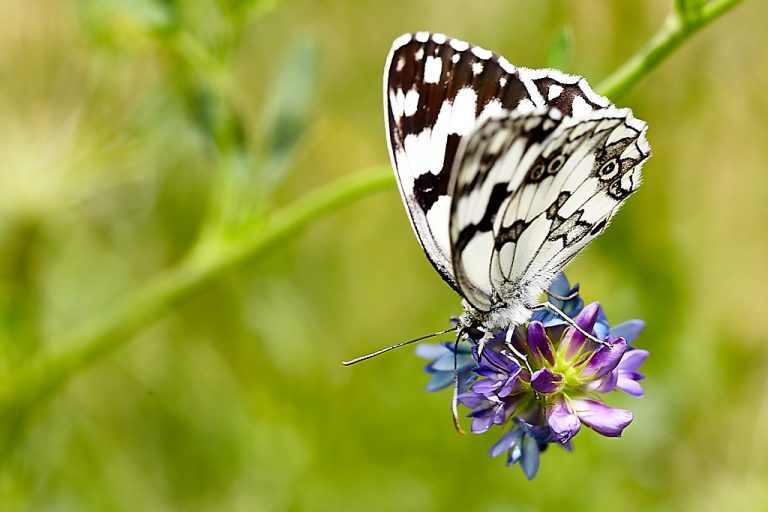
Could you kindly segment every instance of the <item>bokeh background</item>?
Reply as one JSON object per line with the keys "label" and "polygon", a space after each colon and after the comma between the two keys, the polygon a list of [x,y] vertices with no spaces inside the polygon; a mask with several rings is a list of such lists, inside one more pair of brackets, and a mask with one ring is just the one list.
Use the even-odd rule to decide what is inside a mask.
{"label": "bokeh background", "polygon": [[[760,318],[768,309],[768,100],[767,3],[750,0],[704,30],[619,101],[649,123],[653,157],[645,167],[646,181],[606,233],[569,267],[568,277],[581,283],[586,300],[601,300],[613,322],[642,317],[649,325],[637,345],[650,351],[644,400],[616,396],[610,403],[634,409],[635,420],[621,439],[606,439],[588,430],[577,436],[575,453],[549,449],[534,482],[486,454],[499,433],[461,438],[450,425],[449,393],[426,394],[422,362],[407,349],[344,369],[340,360],[445,327],[460,301],[429,267],[410,230],[396,190],[391,187],[317,222],[261,259],[231,269],[128,337],[128,344],[73,372],[64,387],[1,417],[0,510],[257,510],[272,511],[587,510],[754,511],[768,509],[768,326]],[[342,176],[388,164],[380,98],[382,69],[391,40],[405,31],[438,30],[495,50],[517,65],[544,66],[552,39],[567,26],[573,39],[569,69],[597,82],[637,50],[661,24],[671,1],[610,1],[323,0],[83,0],[75,2],[1,0],[0,28],[0,378],[69,340],[67,333],[108,313],[109,309],[176,265],[210,226],[239,226]]]}

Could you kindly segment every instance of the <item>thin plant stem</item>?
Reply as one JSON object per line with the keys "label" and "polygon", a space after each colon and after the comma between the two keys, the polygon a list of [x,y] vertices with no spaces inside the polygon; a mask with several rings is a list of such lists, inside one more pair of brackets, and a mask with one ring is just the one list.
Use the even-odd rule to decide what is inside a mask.
{"label": "thin plant stem", "polygon": [[[52,341],[48,346],[65,348],[45,350],[30,363],[15,370],[0,385],[0,418],[38,401],[58,389],[78,373],[104,356],[127,344],[135,333],[229,269],[247,260],[252,260],[273,250],[316,220],[357,201],[394,186],[392,171],[387,167],[356,174],[332,183],[300,199],[271,216],[269,221],[246,228],[235,237],[227,238],[214,235],[205,236],[188,257],[176,266],[165,271],[113,306],[105,309],[61,339]],[[597,86],[599,92],[613,98],[625,92],[657,66],[694,33],[742,0],[714,0],[704,5],[696,17],[683,17],[677,10],[669,15],[662,27],[646,46]]]}
{"label": "thin plant stem", "polygon": [[644,47],[597,85],[596,91],[614,100],[626,92],[652,71],[685,41],[702,28],[740,3],[743,0],[714,0],[704,4],[695,16],[687,16],[677,8],[670,12],[659,30]]}
{"label": "thin plant stem", "polygon": [[190,295],[221,275],[224,271],[245,261],[260,257],[281,245],[311,223],[330,213],[394,185],[392,171],[387,167],[354,174],[323,187],[275,213],[270,220],[250,227],[232,238],[204,237],[190,255],[176,266],[162,273],[113,307],[108,307],[74,332],[49,344],[53,347],[66,347],[54,352],[46,351],[37,356],[34,362],[17,370],[0,388],[0,416],[43,397],[86,367],[130,341],[131,335],[173,307],[181,299]]}

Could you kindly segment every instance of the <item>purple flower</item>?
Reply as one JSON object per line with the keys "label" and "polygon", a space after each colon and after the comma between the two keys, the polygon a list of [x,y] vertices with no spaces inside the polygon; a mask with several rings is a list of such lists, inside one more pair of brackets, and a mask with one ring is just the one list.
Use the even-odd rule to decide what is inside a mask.
{"label": "purple flower", "polygon": [[481,433],[486,431],[494,424],[500,425],[505,423],[514,411],[518,404],[520,394],[524,389],[518,378],[522,370],[522,366],[517,361],[507,350],[494,351],[488,346],[479,357],[476,345],[473,349],[473,355],[479,363],[473,371],[482,378],[473,383],[469,391],[458,396],[459,401],[473,411],[468,415],[473,418],[471,430],[475,433]]}
{"label": "purple flower", "polygon": [[617,366],[600,380],[593,385],[593,389],[600,393],[604,393],[618,389],[638,398],[644,396],[644,391],[639,383],[640,380],[644,379],[644,375],[637,371],[648,356],[649,352],[645,350],[633,349],[624,353]]}
{"label": "purple flower", "polygon": [[[511,425],[489,452],[494,457],[507,453],[507,465],[519,464],[528,478],[533,478],[538,471],[541,453],[552,443],[570,450],[572,439],[586,426],[606,437],[619,437],[633,419],[632,411],[610,407],[603,402],[603,394],[618,389],[638,398],[644,394],[639,382],[645,377],[638,370],[649,354],[630,346],[644,328],[644,322],[633,320],[611,327],[600,304],[595,302],[586,306],[578,295],[578,286],[571,288],[564,276],[559,276],[550,288],[552,302],[569,315],[580,329],[576,329],[559,317],[555,318],[537,312],[527,324],[515,328],[507,346],[504,331],[494,332],[480,355],[476,339],[471,349],[459,353],[462,386],[458,401],[469,409],[472,433],[483,433],[495,426]],[[420,355],[435,359],[426,368],[433,376],[432,385],[438,374],[449,374],[441,377],[442,388],[453,380],[453,344],[443,344],[420,350]],[[580,331],[586,332],[603,342],[598,343]]]}

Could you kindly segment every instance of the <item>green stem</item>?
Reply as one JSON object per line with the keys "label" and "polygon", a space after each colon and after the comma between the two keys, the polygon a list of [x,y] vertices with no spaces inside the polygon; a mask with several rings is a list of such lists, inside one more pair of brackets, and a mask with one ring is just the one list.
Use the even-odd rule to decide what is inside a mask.
{"label": "green stem", "polygon": [[[84,368],[131,341],[131,335],[170,309],[178,302],[216,278],[226,270],[247,260],[261,256],[275,248],[315,220],[369,195],[392,186],[394,182],[391,171],[388,167],[342,179],[318,190],[273,215],[268,223],[251,226],[234,239],[205,236],[196,249],[176,267],[166,271],[115,306],[94,316],[92,320],[61,340],[55,340],[48,346],[65,348],[43,352],[31,363],[15,371],[0,387],[0,417],[33,403],[57,389]],[[737,4],[741,0],[713,0],[704,6],[696,17],[682,17],[676,12],[670,15],[661,29],[642,50],[601,83],[596,89],[609,97],[616,97],[638,82],[692,34]]]}
{"label": "green stem", "polygon": [[703,5],[698,13],[694,16],[686,16],[677,9],[673,10],[667,17],[659,30],[642,49],[597,85],[596,91],[601,94],[613,99],[618,98],[654,69],[685,41],[702,28],[741,2],[741,0],[713,0]]}
{"label": "green stem", "polygon": [[235,238],[205,238],[189,256],[175,267],[164,272],[123,301],[93,317],[91,321],[65,338],[52,342],[50,347],[65,347],[55,352],[45,352],[37,357],[34,363],[17,370],[0,388],[0,416],[39,399],[100,358],[126,344],[135,332],[170,309],[180,300],[204,286],[230,268],[248,260],[264,255],[319,218],[374,193],[391,187],[394,183],[392,171],[387,167],[353,175],[339,180],[316,191],[273,215],[272,220],[246,229]]}

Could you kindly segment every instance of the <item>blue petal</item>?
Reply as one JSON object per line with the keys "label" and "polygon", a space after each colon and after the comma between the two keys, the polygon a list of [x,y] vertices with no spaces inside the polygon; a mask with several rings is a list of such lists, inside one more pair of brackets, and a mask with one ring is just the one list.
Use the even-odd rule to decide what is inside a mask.
{"label": "blue petal", "polygon": [[440,390],[445,388],[453,384],[453,377],[452,373],[444,372],[437,373],[433,373],[432,377],[425,387],[426,391],[432,392]]}
{"label": "blue petal", "polygon": [[423,343],[416,346],[415,351],[416,355],[423,358],[432,360],[445,355],[446,349],[442,344],[437,344]]}
{"label": "blue petal", "polygon": [[522,431],[517,426],[513,426],[492,446],[489,453],[491,457],[495,457],[513,448],[519,441],[519,437],[522,435]]}
{"label": "blue petal", "polygon": [[522,452],[520,460],[520,464],[523,471],[528,479],[531,480],[535,477],[538,471],[540,462],[540,452],[538,443],[532,436],[524,435],[522,442]]}
{"label": "blue petal", "polygon": [[552,281],[547,291],[560,296],[565,296],[569,294],[570,289],[570,285],[567,278],[563,272],[559,272]]}
{"label": "blue petal", "polygon": [[645,322],[641,320],[636,319],[634,320],[630,320],[613,327],[610,331],[611,336],[616,337],[622,337],[629,342],[634,341],[640,334],[645,327]]}
{"label": "blue petal", "polygon": [[451,353],[445,354],[445,353],[433,361],[432,368],[436,371],[448,371],[453,372],[454,368],[454,355],[451,351]]}
{"label": "blue petal", "polygon": [[607,323],[597,322],[594,327],[593,333],[598,339],[603,340],[607,338],[610,334],[610,329]]}

